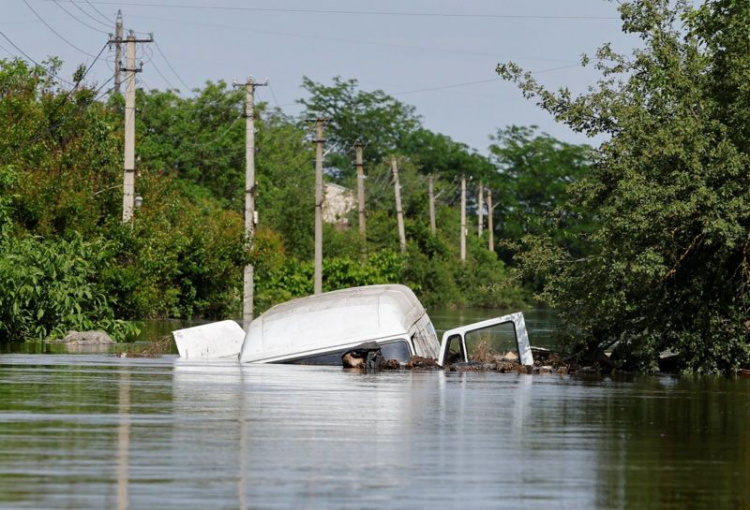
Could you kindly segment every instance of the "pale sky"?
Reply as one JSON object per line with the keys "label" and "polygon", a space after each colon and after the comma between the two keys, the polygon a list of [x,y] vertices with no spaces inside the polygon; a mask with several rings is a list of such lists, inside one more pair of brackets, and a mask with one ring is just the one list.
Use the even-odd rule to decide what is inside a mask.
{"label": "pale sky", "polygon": [[[303,96],[302,77],[329,84],[334,76],[357,79],[362,90],[379,89],[416,108],[426,127],[485,153],[491,134],[508,125],[539,125],[542,130],[569,143],[594,143],[551,118],[523,96],[515,86],[500,79],[495,72],[496,64],[511,60],[538,74],[538,80],[551,87],[569,86],[573,91],[583,91],[597,80],[596,70],[579,66],[581,54],[592,55],[600,44],[610,41],[615,49],[629,54],[637,39],[622,34],[616,1],[600,0],[311,0],[1,0],[0,33],[0,58],[22,56],[19,50],[38,62],[52,55],[60,57],[66,65],[61,75],[69,79],[78,64],[91,64],[114,30],[116,11],[121,8],[125,27],[144,37],[152,32],[157,44],[139,45],[138,60],[145,64],[137,79],[147,88],[179,88],[184,95],[189,88],[201,87],[207,80],[244,81],[249,76],[270,82],[270,87],[258,88],[258,100],[281,106],[289,114],[301,111],[295,100]],[[115,52],[105,49],[87,77],[101,85],[111,78]]]}

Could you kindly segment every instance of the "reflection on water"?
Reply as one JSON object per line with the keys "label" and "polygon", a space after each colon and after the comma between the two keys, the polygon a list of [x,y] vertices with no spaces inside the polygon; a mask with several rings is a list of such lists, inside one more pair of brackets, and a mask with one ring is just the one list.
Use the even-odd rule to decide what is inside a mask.
{"label": "reflection on water", "polygon": [[119,389],[118,412],[119,418],[118,439],[117,462],[117,510],[123,510],[129,508],[129,475],[130,453],[130,415],[131,409],[130,400],[131,388],[129,371],[121,370],[119,376]]}
{"label": "reflection on water", "polygon": [[97,508],[393,508],[612,508],[619,509],[750,508],[750,380],[645,378],[588,381],[563,377],[489,373],[397,372],[366,374],[327,367],[280,366],[241,366],[234,362],[187,363],[171,357],[153,360],[101,356],[3,355],[0,364],[0,508],[92,509]]}

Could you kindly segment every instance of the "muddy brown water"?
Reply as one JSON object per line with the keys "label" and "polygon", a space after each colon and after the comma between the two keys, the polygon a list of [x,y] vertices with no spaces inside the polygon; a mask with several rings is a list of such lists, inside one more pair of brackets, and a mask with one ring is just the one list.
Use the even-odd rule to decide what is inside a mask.
{"label": "muddy brown water", "polygon": [[368,374],[332,367],[239,365],[233,362],[185,362],[174,357],[123,359],[110,354],[7,354],[0,355],[0,508],[67,509],[436,508],[750,509],[750,379],[645,377],[589,379],[552,375],[527,375],[480,372],[409,371]]}

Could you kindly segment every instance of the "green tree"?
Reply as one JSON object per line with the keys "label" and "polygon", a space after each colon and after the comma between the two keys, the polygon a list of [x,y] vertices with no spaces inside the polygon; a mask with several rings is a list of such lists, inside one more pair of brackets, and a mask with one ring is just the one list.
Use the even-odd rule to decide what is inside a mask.
{"label": "green tree", "polygon": [[114,261],[113,244],[101,239],[86,241],[75,235],[71,240],[57,240],[47,241],[29,236],[17,237],[11,236],[0,242],[0,285],[3,291],[0,301],[0,342],[9,341],[43,340],[49,338],[61,338],[70,329],[80,330],[103,329],[119,341],[138,332],[135,324],[115,319],[113,298],[99,276]]}
{"label": "green tree", "polygon": [[191,97],[181,97],[171,90],[138,90],[137,101],[139,105],[136,152],[140,165],[158,171],[175,171],[186,185],[184,189],[192,194],[200,196],[212,196],[237,210],[241,210],[244,202],[245,152],[244,94],[241,90],[230,88],[223,80],[216,83],[208,82]]}
{"label": "green tree", "polygon": [[465,144],[453,140],[446,135],[433,132],[423,127],[408,133],[401,145],[402,152],[408,155],[420,169],[421,174],[431,174],[439,176],[442,180],[454,181],[463,175],[471,177],[476,180],[490,180],[495,173],[495,169],[491,161]]}
{"label": "green tree", "polygon": [[406,137],[420,126],[420,120],[413,106],[404,104],[380,90],[370,92],[359,90],[357,79],[344,80],[340,77],[335,77],[331,86],[316,83],[305,76],[302,87],[311,95],[298,101],[305,108],[304,117],[321,117],[326,119],[325,135],[328,146],[331,150],[326,163],[336,178],[352,177],[354,173],[353,157],[354,145],[358,140],[364,144],[363,157],[368,166],[380,163],[393,153],[397,151]]}
{"label": "green tree", "polygon": [[281,235],[284,252],[289,256],[300,258],[309,258],[313,255],[314,197],[315,174],[314,169],[314,146],[308,140],[309,125],[299,122],[276,109],[268,109],[261,105],[257,121],[258,129],[256,140],[256,173],[257,187],[256,200],[260,227],[275,231]]}
{"label": "green tree", "polygon": [[492,188],[494,196],[496,224],[496,237],[502,241],[504,260],[510,261],[514,253],[521,249],[520,242],[524,236],[544,234],[552,237],[560,244],[567,245],[570,252],[576,257],[584,256],[586,248],[581,237],[582,233],[592,228],[583,208],[571,202],[569,190],[571,185],[581,180],[587,171],[594,156],[593,150],[588,146],[565,143],[544,133],[538,134],[536,126],[527,127],[512,126],[499,130],[491,138],[493,142],[489,148],[497,173],[485,183]]}
{"label": "green tree", "polygon": [[44,236],[68,236],[75,232],[91,233],[117,208],[116,193],[112,186],[121,157],[120,145],[112,135],[114,130],[111,115],[96,98],[96,90],[81,83],[68,92],[59,88],[53,76],[61,64],[54,60],[46,67],[30,67],[25,61],[0,61],[0,114],[5,120],[0,127],[0,165],[16,176],[10,189],[10,204],[12,220],[20,227]]}
{"label": "green tree", "polygon": [[590,238],[594,250],[590,256],[578,261],[552,240],[539,238],[530,241],[526,264],[544,269],[552,276],[545,295],[563,313],[570,347],[590,352],[618,342],[613,356],[620,366],[644,370],[655,370],[659,352],[669,348],[680,353],[682,370],[700,372],[728,372],[750,363],[750,340],[747,322],[750,312],[750,199],[747,191],[750,185],[750,130],[746,121],[750,108],[747,74],[750,69],[750,3],[731,0],[709,1],[697,9],[688,1],[636,0],[620,5],[624,31],[639,35],[643,45],[629,58],[615,54],[607,44],[598,51],[596,65],[604,74],[595,91],[575,98],[566,90],[550,92],[512,63],[497,68],[501,75],[518,83],[525,94],[578,131],[609,138],[599,149],[594,166],[575,191],[576,202],[596,216],[599,226]]}

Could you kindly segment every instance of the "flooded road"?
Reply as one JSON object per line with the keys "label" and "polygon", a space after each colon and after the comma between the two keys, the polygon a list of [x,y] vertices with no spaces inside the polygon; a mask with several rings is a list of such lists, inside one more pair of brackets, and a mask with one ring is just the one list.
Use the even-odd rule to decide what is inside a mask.
{"label": "flooded road", "polygon": [[94,355],[0,354],[0,508],[88,509],[411,508],[595,508],[632,509],[750,508],[750,380],[648,378],[584,380],[569,377],[468,372],[388,372],[369,374],[329,367],[240,365],[236,363],[186,363],[170,356],[156,359],[125,359],[103,354]]}

